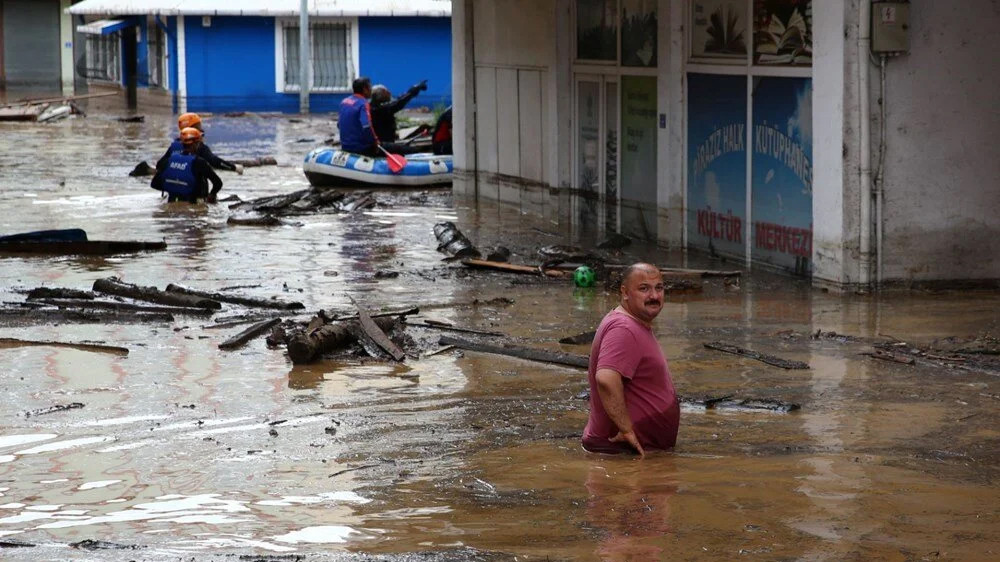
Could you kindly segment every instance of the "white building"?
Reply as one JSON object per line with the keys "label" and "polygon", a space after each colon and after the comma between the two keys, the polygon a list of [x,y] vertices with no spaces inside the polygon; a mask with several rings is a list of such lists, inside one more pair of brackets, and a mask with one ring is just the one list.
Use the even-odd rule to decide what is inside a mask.
{"label": "white building", "polygon": [[993,142],[1000,130],[1000,70],[994,50],[1000,41],[1000,14],[992,0],[881,2],[842,0],[454,0],[452,12],[457,193],[504,201],[582,230],[615,231],[656,241],[665,247],[704,250],[741,259],[755,267],[773,267],[811,276],[815,283],[846,289],[893,283],[1000,280],[1000,154]]}

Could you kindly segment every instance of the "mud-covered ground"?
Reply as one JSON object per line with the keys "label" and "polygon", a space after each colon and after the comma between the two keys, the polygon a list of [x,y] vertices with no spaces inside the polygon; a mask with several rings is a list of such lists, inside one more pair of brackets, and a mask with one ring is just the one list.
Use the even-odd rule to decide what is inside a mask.
{"label": "mud-covered ground", "polygon": [[[99,342],[129,348],[128,357],[53,347],[0,347],[0,555],[3,560],[560,560],[749,559],[772,560],[995,560],[1000,554],[1000,377],[987,369],[941,367],[942,361],[910,365],[871,359],[871,342],[809,337],[818,330],[907,342],[902,351],[947,336],[996,336],[1000,296],[990,292],[925,292],[842,297],[811,289],[805,282],[755,272],[736,287],[708,279],[703,292],[672,296],[655,325],[681,395],[777,399],[802,405],[789,414],[684,409],[678,449],[637,459],[590,455],[578,446],[587,414],[585,373],[580,370],[470,352],[448,352],[395,365],[368,360],[324,361],[294,368],[281,349],[268,349],[261,338],[239,351],[219,351],[216,344],[243,328],[215,329],[217,320],[246,311],[231,305],[212,317],[178,317],[170,323],[0,325],[0,338]],[[0,301],[24,302],[23,289],[41,286],[87,289],[103,276],[162,288],[168,283],[302,301],[307,310],[352,311],[350,297],[372,309],[420,306],[422,318],[502,332],[536,347],[586,354],[587,346],[559,345],[557,339],[590,330],[617,301],[603,289],[576,290],[567,281],[466,270],[437,253],[432,224],[452,219],[481,247],[503,243],[515,251],[513,260],[537,264],[536,248],[549,244],[594,245],[513,209],[484,202],[472,207],[441,190],[374,193],[379,206],[359,214],[311,214],[279,227],[227,226],[227,205],[189,207],[165,204],[147,182],[126,175],[139,160],[155,161],[173,134],[173,116],[148,114],[144,123],[121,123],[110,101],[87,116],[49,124],[0,123],[0,234],[48,228],[84,227],[92,239],[167,240],[167,251],[112,257],[1,257]],[[224,192],[247,199],[305,188],[300,159],[333,131],[327,118],[207,117],[207,142],[223,157],[276,156],[280,165],[224,174]],[[785,370],[702,347],[715,339],[810,364],[809,370]],[[679,256],[634,244],[612,260],[650,259],[666,265],[731,269],[734,264]],[[33,410],[76,402],[85,407],[42,415]],[[407,329],[419,341],[432,342],[440,333]]]}

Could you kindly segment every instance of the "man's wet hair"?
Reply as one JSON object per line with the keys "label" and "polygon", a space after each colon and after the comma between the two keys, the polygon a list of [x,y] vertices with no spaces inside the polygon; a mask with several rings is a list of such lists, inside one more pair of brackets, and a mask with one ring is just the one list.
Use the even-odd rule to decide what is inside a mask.
{"label": "man's wet hair", "polygon": [[367,88],[371,88],[371,82],[370,78],[362,76],[355,79],[352,83],[352,88],[354,93],[363,94]]}
{"label": "man's wet hair", "polygon": [[372,92],[371,97],[373,102],[378,103],[382,103],[390,101],[391,97],[391,94],[387,87],[381,84],[372,86]]}

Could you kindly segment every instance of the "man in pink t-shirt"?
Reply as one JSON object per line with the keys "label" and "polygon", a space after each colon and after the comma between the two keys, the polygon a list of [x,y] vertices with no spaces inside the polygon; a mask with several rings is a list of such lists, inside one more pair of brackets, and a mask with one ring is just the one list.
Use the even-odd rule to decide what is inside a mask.
{"label": "man in pink t-shirt", "polygon": [[664,296],[664,285],[660,271],[653,264],[637,263],[623,270],[621,286],[621,304],[605,316],[596,332],[591,351],[588,375],[590,390],[590,415],[582,437],[583,447],[590,452],[615,453],[637,451],[642,457],[647,449],[667,449],[675,446],[680,416],[679,405],[665,357],[652,331],[652,322],[662,309]]}

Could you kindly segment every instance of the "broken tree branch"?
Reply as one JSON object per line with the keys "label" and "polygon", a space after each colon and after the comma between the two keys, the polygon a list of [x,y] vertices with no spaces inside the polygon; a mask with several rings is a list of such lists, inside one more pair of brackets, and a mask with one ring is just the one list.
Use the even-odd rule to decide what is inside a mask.
{"label": "broken tree branch", "polygon": [[217,348],[225,350],[234,350],[240,348],[250,341],[282,322],[280,318],[273,318],[258,322],[236,335],[219,344]]}
{"label": "broken tree branch", "polygon": [[717,341],[702,344],[707,348],[742,356],[757,360],[767,364],[786,369],[809,369],[809,365],[803,362],[783,359],[778,357],[750,350],[724,342]]}
{"label": "broken tree branch", "polygon": [[509,356],[534,361],[584,368],[589,368],[589,358],[585,356],[511,345],[500,346],[474,342],[446,336],[442,336],[439,340],[439,344],[444,346],[451,345],[465,350]]}
{"label": "broken tree branch", "polygon": [[153,287],[147,287],[126,283],[115,277],[96,280],[92,289],[97,292],[131,298],[137,300],[172,306],[197,307],[216,310],[221,309],[221,303],[210,299],[177,293],[168,293]]}
{"label": "broken tree branch", "polygon": [[304,305],[300,302],[287,302],[276,300],[262,299],[202,291],[175,284],[168,284],[166,288],[166,292],[187,295],[222,302],[250,307],[290,310],[304,309]]}

